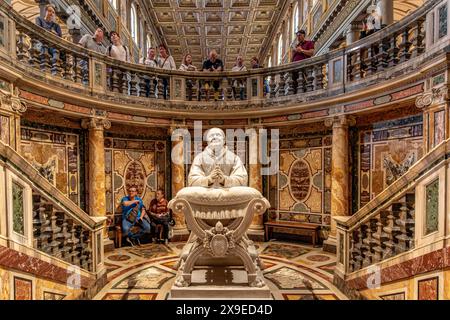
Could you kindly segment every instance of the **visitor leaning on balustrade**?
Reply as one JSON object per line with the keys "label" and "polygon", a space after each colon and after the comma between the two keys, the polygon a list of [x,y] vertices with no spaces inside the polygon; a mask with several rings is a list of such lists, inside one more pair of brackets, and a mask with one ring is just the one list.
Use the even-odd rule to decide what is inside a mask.
{"label": "visitor leaning on balustrade", "polygon": [[[260,65],[259,60],[257,57],[252,57],[251,62],[250,60],[251,65],[251,69],[257,69],[262,68],[264,67]],[[269,84],[267,80],[268,79],[264,79],[263,86],[264,94],[267,94],[269,91]],[[253,90],[256,91],[256,88]]]}
{"label": "visitor leaning on balustrade", "polygon": [[[176,70],[176,64],[173,57],[169,54],[168,49],[164,44],[160,44],[159,47],[159,56],[157,59],[157,64],[159,68],[166,70]],[[168,91],[168,87],[169,83],[167,78],[162,78],[163,84],[163,96],[165,100],[169,97],[167,97]]]}
{"label": "visitor leaning on balustrade", "polygon": [[[243,80],[241,79],[235,79],[233,82],[232,86],[233,96],[236,101],[236,94],[237,88],[239,88],[239,92],[240,100],[244,100],[244,90],[245,86]],[[231,71],[234,72],[238,72],[247,71],[247,69],[245,65],[244,64],[243,57],[240,55],[237,56],[235,67],[234,65]]]}
{"label": "visitor leaning on balustrade", "polygon": [[60,25],[54,21],[56,16],[56,13],[55,8],[52,4],[48,4],[45,8],[45,16],[46,17],[42,18],[40,16],[36,18],[36,25],[37,25],[47,30],[56,34],[57,36],[62,37],[62,33]]}
{"label": "visitor leaning on balustrade", "polygon": [[[48,4],[45,8],[45,17],[37,17],[35,22],[38,26],[42,28],[53,33],[59,37],[62,37],[62,33],[60,25],[54,21],[56,17],[56,13],[55,8],[52,4]],[[56,74],[57,70],[53,68],[57,59],[57,50],[54,48],[47,48],[48,52],[51,58],[52,74]],[[40,41],[37,45],[37,50],[41,51],[42,55],[41,60],[41,64],[45,65],[43,59],[45,59],[45,47]],[[61,53],[60,56],[61,59],[64,59],[65,57],[63,53]]]}
{"label": "visitor leaning on balustrade", "polygon": [[106,53],[106,49],[104,45],[103,46],[104,33],[103,29],[99,27],[100,28],[97,28],[93,36],[89,35],[91,34],[86,34],[80,39],[79,44],[80,45],[85,48],[96,52],[101,54],[105,54]]}
{"label": "visitor leaning on balustrade", "polygon": [[130,54],[129,50],[126,46],[121,43],[121,39],[119,34],[115,31],[111,31],[110,34],[110,40],[112,44],[108,47],[107,51],[107,55],[115,59],[126,62],[130,62]]}
{"label": "visitor leaning on balustrade", "polygon": [[[306,33],[303,29],[296,32],[297,37],[297,41],[293,43],[292,48],[293,52],[292,53],[292,62],[302,61],[313,56],[314,54],[314,42],[306,39]],[[306,76],[304,73],[300,73],[295,70],[292,75],[294,91],[296,94],[298,86],[298,81],[304,81]]]}
{"label": "visitor leaning on balustrade", "polygon": [[[205,60],[202,66],[202,67],[201,71],[220,72],[224,70],[224,66],[222,61],[218,57],[217,51],[215,49],[211,49],[209,56],[209,59]],[[215,80],[211,82],[214,90],[214,97],[215,101],[217,101],[219,97],[219,90],[220,84],[219,80]],[[206,95],[206,100],[209,100],[209,91],[210,85],[211,85],[209,81],[205,81],[204,86],[205,91]],[[199,89],[199,94],[198,99],[200,102],[201,98],[201,93]]]}
{"label": "visitor leaning on balustrade", "polygon": [[[183,61],[183,62],[180,66],[179,70],[182,71],[198,71],[196,65],[195,67],[192,63],[192,55],[188,53],[184,56]],[[190,79],[186,79],[186,85],[188,96],[188,100],[192,102],[192,90],[194,86],[195,82],[195,80]]]}
{"label": "visitor leaning on balustrade", "polygon": [[[156,54],[156,50],[154,47],[150,47],[147,51],[147,57],[142,57],[139,62],[139,63],[143,64],[152,68],[158,68],[158,64]],[[157,77],[153,76],[151,77],[146,75],[145,77],[146,91],[146,97],[150,97],[150,87],[153,86],[153,90],[156,98],[158,93],[157,90]]]}

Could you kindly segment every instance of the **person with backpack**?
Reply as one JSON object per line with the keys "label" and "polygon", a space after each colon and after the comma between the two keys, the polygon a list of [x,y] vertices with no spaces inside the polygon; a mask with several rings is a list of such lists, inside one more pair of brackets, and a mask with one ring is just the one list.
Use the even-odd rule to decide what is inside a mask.
{"label": "person with backpack", "polygon": [[130,62],[130,54],[129,50],[126,46],[121,43],[120,35],[116,32],[111,30],[110,35],[110,40],[112,44],[108,47],[107,51],[107,55],[115,59],[126,62]]}

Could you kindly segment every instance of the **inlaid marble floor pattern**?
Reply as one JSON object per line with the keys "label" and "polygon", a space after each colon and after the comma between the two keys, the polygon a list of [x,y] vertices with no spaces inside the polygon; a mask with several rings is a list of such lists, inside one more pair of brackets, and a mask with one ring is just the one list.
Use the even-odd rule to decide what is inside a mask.
{"label": "inlaid marble floor pattern", "polygon": [[[255,244],[265,265],[264,274],[268,285],[271,290],[273,299],[282,300],[334,300],[347,299],[332,283],[332,275],[336,260],[335,255],[323,252],[321,248],[313,248],[312,246],[276,241]],[[139,247],[125,247],[106,254],[105,262],[108,272],[108,284],[98,293],[94,299],[99,300],[160,300],[167,299],[175,278],[176,272],[174,266],[185,243],[169,243],[169,245],[155,244],[146,244]]]}

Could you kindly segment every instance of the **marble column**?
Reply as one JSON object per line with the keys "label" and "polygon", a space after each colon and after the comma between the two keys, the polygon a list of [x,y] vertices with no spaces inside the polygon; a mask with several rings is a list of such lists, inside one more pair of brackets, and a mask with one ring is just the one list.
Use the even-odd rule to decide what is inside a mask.
{"label": "marble column", "polygon": [[[252,133],[249,137],[249,179],[249,187],[256,189],[262,193],[263,191],[262,179],[261,170],[261,165],[259,157],[260,150],[259,137],[259,127],[252,127],[254,128],[249,128]],[[249,237],[253,240],[258,241],[264,241],[264,229],[263,214],[259,215],[255,215],[247,233]]]}
{"label": "marble column", "polygon": [[380,0],[378,4],[381,14],[381,22],[382,26],[386,26],[391,25],[394,21],[394,13],[393,0]]}
{"label": "marble column", "polygon": [[[183,137],[177,136],[172,140],[171,159],[171,196],[172,200],[176,195],[178,191],[185,187],[185,169]],[[174,238],[173,240],[177,241],[187,239],[189,232],[186,225],[185,218],[182,214],[173,213],[173,217],[176,223],[173,230],[174,232]],[[172,126],[169,130],[169,135],[172,136],[172,134],[175,130],[181,128],[178,126]]]}
{"label": "marble column", "polygon": [[336,221],[332,218],[339,216],[348,216],[350,213],[350,192],[349,169],[350,165],[349,160],[349,126],[354,125],[355,121],[354,118],[343,115],[325,120],[325,125],[328,127],[332,127],[332,146],[331,191],[331,227],[328,239],[324,241],[324,251],[336,252]]}
{"label": "marble column", "polygon": [[[89,199],[88,206],[90,215],[96,217],[106,217],[106,190],[105,185],[106,181],[105,170],[105,160],[104,137],[104,129],[109,129],[111,125],[110,121],[105,118],[107,117],[90,117],[92,118],[82,120],[82,127],[88,130],[88,147],[89,151],[88,156],[89,193]],[[114,245],[108,236],[108,227],[106,227],[104,231],[104,246],[106,252],[114,249]]]}

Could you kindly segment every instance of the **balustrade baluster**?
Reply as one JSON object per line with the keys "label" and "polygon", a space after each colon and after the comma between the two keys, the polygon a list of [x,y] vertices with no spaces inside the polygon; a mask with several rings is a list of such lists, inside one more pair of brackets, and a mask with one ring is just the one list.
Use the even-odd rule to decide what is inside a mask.
{"label": "balustrade baluster", "polygon": [[323,69],[323,65],[321,64],[314,66],[315,89],[316,90],[320,90],[324,88],[324,80]]}
{"label": "balustrade baluster", "polygon": [[40,42],[34,39],[31,39],[31,46],[29,52],[29,59],[28,61],[31,66],[36,68],[40,66],[40,59],[39,59],[41,51],[39,49],[38,51],[38,46],[40,43]]}
{"label": "balustrade baluster", "polygon": [[376,239],[373,238],[372,235],[374,231],[373,228],[373,221],[372,219],[365,225],[366,229],[366,236],[363,240],[363,245],[364,243],[367,249],[364,253],[363,267],[366,267],[372,264],[374,259],[373,258],[375,254],[373,250],[377,243]]}
{"label": "balustrade baluster", "polygon": [[120,81],[121,83],[120,76],[120,71],[117,69],[113,67],[111,68],[110,79],[110,89],[112,92],[119,93],[121,90]]}
{"label": "balustrade baluster", "polygon": [[292,72],[288,72],[284,75],[285,79],[285,84],[284,91],[285,95],[292,95],[294,94],[294,90]]}
{"label": "balustrade baluster", "polygon": [[275,98],[276,96],[276,86],[275,75],[271,74],[273,75],[270,75],[269,87],[270,89],[270,98]]}
{"label": "balustrade baluster", "polygon": [[297,93],[302,93],[306,92],[306,90],[305,83],[306,85],[304,70],[302,69],[298,71],[297,86]]}
{"label": "balustrade baluster", "polygon": [[78,83],[82,81],[81,67],[80,64],[80,58],[76,56],[73,56],[74,60],[73,61],[73,81]]}
{"label": "balustrade baluster", "polygon": [[398,35],[396,34],[390,38],[390,46],[388,50],[389,55],[388,66],[388,67],[392,67],[398,64],[399,61],[398,56],[399,49],[397,43],[397,39]]}
{"label": "balustrade baluster", "polygon": [[28,45],[26,40],[27,36],[22,32],[18,32],[20,33],[17,35],[16,45],[17,49],[17,59],[20,61],[22,61],[28,58],[28,50],[30,49]]}
{"label": "balustrade baluster", "polygon": [[163,82],[163,78],[162,80],[159,76],[157,79],[157,98],[160,99],[164,99],[163,88],[164,90]]}
{"label": "balustrade baluster", "polygon": [[400,49],[399,56],[399,60],[400,62],[404,62],[410,59],[411,55],[410,48],[411,50],[412,43],[409,39],[410,32],[409,28],[405,28],[403,32],[402,33],[402,42],[400,45],[401,51]]}
{"label": "balustrade baluster", "polygon": [[412,48],[411,57],[414,58],[422,54],[425,50],[425,35],[424,20],[422,19],[418,19],[414,28],[413,29],[413,37],[411,41],[412,43]]}
{"label": "balustrade baluster", "polygon": [[361,80],[361,70],[362,72],[361,65],[361,50],[356,50],[352,57],[353,62],[352,63],[352,80],[354,81],[358,81],[360,78]]}
{"label": "balustrade baluster", "polygon": [[148,93],[147,92],[147,85],[146,78],[145,74],[136,74],[138,82],[139,96],[142,97],[146,97]]}
{"label": "balustrade baluster", "polygon": [[137,87],[136,87],[138,83],[138,79],[136,79],[137,75],[134,73],[130,73],[130,95],[133,96],[138,96],[138,91]]}
{"label": "balustrade baluster", "polygon": [[285,79],[283,74],[278,74],[277,77],[279,77],[278,87],[277,94],[279,96],[284,96],[285,94],[284,87],[285,89],[285,83],[286,85]]}
{"label": "balustrade baluster", "polygon": [[125,95],[129,95],[129,76],[127,72],[122,70],[121,71],[121,93]]}
{"label": "balustrade baluster", "polygon": [[377,72],[377,64],[378,64],[376,56],[376,51],[378,50],[378,46],[376,44],[371,46],[368,49],[368,53],[367,58],[365,62],[365,64],[367,67],[367,75],[371,75]]}
{"label": "balustrade baluster", "polygon": [[378,46],[378,54],[376,55],[377,65],[377,70],[379,71],[383,71],[388,68],[388,64],[389,52],[388,54],[389,45],[390,44],[386,43],[385,39],[383,39]]}
{"label": "balustrade baluster", "polygon": [[42,71],[45,71],[50,70],[51,66],[50,58],[51,59],[49,52],[49,48],[47,44],[46,43],[42,43],[41,50],[39,55],[40,67]]}
{"label": "balustrade baluster", "polygon": [[73,81],[73,73],[74,75],[73,66],[73,56],[68,54],[67,53],[63,62],[63,75],[64,79],[68,80]]}
{"label": "balustrade baluster", "polygon": [[306,91],[309,92],[313,91],[314,89],[314,83],[313,68],[311,67],[307,67],[305,72],[306,74]]}
{"label": "balustrade baluster", "polygon": [[54,48],[53,51],[53,57],[51,60],[51,73],[60,77],[61,77],[62,73],[61,59],[60,58],[61,53],[58,49]]}
{"label": "balustrade baluster", "polygon": [[354,57],[354,53],[347,53],[347,81],[351,82],[353,79],[354,60],[353,55]]}

